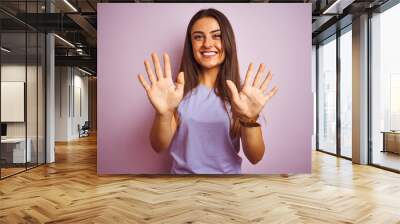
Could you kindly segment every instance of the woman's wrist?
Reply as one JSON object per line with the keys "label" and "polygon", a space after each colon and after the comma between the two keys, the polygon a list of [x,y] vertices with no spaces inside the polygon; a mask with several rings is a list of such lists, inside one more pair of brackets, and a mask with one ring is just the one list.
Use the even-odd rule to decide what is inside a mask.
{"label": "woman's wrist", "polygon": [[174,113],[169,111],[167,112],[159,113],[157,110],[156,112],[156,116],[159,117],[160,120],[164,121],[168,121],[173,117]]}
{"label": "woman's wrist", "polygon": [[243,115],[244,116],[239,116],[239,120],[243,122],[256,122],[259,117],[259,115],[258,115],[251,117],[250,117]]}
{"label": "woman's wrist", "polygon": [[256,117],[251,117],[243,116],[239,117],[239,121],[242,127],[259,127],[260,125],[257,121],[257,120],[259,116],[258,114]]}

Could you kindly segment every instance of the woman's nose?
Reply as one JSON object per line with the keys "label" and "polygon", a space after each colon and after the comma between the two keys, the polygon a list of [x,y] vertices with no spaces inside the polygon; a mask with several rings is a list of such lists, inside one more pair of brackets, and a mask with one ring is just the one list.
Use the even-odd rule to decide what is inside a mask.
{"label": "woman's nose", "polygon": [[208,48],[212,46],[212,39],[208,37],[206,37],[205,36],[204,41],[203,43],[204,47]]}

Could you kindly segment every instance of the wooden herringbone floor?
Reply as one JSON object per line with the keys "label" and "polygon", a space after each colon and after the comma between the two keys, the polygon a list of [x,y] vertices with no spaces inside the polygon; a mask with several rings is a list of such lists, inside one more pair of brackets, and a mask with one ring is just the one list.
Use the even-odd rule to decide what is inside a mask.
{"label": "wooden herringbone floor", "polygon": [[96,173],[96,137],[91,137],[66,144],[56,144],[56,163],[36,168],[4,180],[0,181],[0,223],[211,223],[215,224],[224,223],[368,223],[375,224],[400,223],[400,175],[372,167],[355,165],[348,161],[318,152],[313,152],[313,173],[309,175],[295,175],[287,177],[276,175],[261,176],[253,175],[219,177],[201,176],[178,177],[164,176],[113,176],[99,177]]}

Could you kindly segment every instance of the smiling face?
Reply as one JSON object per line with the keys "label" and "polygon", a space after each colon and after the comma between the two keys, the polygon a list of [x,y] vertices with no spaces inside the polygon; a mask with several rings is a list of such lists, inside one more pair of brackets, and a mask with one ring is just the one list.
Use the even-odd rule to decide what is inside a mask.
{"label": "smiling face", "polygon": [[204,70],[212,69],[217,68],[222,64],[225,59],[225,55],[221,39],[221,32],[220,27],[216,19],[209,17],[203,17],[195,22],[192,27],[191,32],[191,39],[193,54],[196,61],[201,67]]}

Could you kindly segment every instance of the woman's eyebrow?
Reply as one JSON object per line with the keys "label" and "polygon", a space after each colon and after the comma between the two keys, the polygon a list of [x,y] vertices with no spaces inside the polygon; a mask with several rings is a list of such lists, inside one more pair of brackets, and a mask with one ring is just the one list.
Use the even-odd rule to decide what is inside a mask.
{"label": "woman's eyebrow", "polygon": [[[204,34],[204,32],[200,31],[195,31],[193,32],[191,33],[193,34],[197,34],[195,33]],[[217,30],[213,30],[209,32],[211,33],[219,32],[222,30],[218,29]]]}
{"label": "woman's eyebrow", "polygon": [[216,30],[214,30],[209,33],[212,33],[222,31],[219,29]]}
{"label": "woman's eyebrow", "polygon": [[195,31],[193,32],[191,33],[193,34],[197,34],[195,33],[201,34],[205,34],[203,32],[199,31]]}

